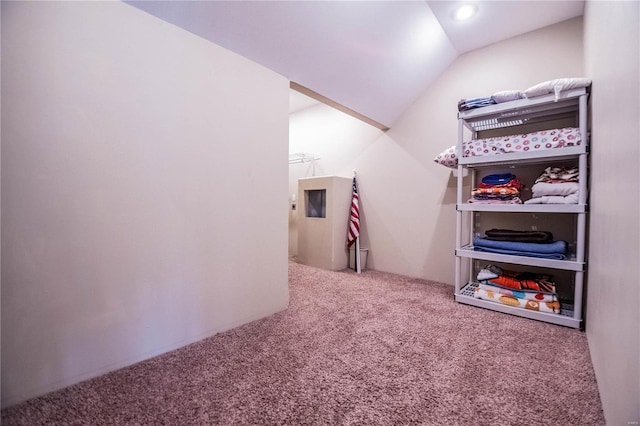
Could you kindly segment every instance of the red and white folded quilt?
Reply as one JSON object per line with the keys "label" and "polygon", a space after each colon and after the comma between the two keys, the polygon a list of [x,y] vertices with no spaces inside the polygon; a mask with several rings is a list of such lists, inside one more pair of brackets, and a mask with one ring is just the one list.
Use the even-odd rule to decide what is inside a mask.
{"label": "red and white folded quilt", "polygon": [[533,292],[529,291],[521,291],[508,289],[492,285],[491,284],[479,283],[478,286],[479,288],[488,292],[492,292],[520,299],[528,300],[532,300],[540,302],[554,302],[558,300],[557,295],[548,293]]}

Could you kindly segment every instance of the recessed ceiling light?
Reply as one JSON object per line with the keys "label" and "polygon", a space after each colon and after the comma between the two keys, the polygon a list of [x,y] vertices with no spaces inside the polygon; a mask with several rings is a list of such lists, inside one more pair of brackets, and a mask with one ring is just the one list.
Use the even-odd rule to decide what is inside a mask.
{"label": "recessed ceiling light", "polygon": [[467,20],[474,16],[477,10],[476,6],[472,4],[464,4],[456,9],[454,13],[454,19],[460,21]]}

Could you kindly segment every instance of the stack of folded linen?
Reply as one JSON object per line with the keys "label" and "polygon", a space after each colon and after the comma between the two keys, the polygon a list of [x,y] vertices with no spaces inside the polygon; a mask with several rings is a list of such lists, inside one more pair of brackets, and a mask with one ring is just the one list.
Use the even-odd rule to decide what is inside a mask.
{"label": "stack of folded linen", "polygon": [[484,177],[476,188],[472,189],[472,198],[467,201],[470,203],[497,204],[521,204],[522,202],[519,197],[522,186],[521,181],[514,175],[510,173],[492,174]]}
{"label": "stack of folded linen", "polygon": [[479,283],[474,292],[474,297],[511,306],[542,312],[560,314],[560,305],[558,301],[555,284],[551,276],[526,272],[520,273],[504,270],[494,265],[488,265],[479,271],[477,278]]}
{"label": "stack of folded linen", "polygon": [[526,201],[525,204],[577,204],[579,195],[578,168],[547,167],[543,173],[536,179],[535,183],[532,187],[532,198]]}
{"label": "stack of folded linen", "polygon": [[485,237],[476,236],[473,242],[474,250],[479,251],[503,254],[562,260],[566,259],[567,251],[567,245],[566,241],[560,240],[554,241],[553,236],[550,232],[542,231],[523,231],[499,229],[492,229],[485,232]]}
{"label": "stack of folded linen", "polygon": [[466,111],[472,109],[484,107],[484,106],[495,105],[497,102],[490,97],[479,97],[477,98],[461,99],[458,103],[458,111]]}

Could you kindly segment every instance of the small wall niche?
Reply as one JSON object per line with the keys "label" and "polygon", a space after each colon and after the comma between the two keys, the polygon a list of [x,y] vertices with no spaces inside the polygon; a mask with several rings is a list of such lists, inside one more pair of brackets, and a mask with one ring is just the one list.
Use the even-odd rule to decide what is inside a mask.
{"label": "small wall niche", "polygon": [[313,218],[326,218],[326,189],[318,189],[316,190],[305,190],[305,216]]}

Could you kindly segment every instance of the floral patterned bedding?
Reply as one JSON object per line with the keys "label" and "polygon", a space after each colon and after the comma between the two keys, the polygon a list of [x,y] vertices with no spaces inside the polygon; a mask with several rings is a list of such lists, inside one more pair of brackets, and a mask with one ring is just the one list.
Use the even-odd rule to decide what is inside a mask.
{"label": "floral patterned bedding", "polygon": [[[485,156],[509,153],[521,152],[538,151],[568,147],[577,146],[581,144],[582,139],[578,128],[568,127],[570,128],[553,129],[540,131],[524,134],[473,140],[463,143],[463,151],[464,157],[477,156]],[[457,167],[458,159],[457,144],[439,153],[434,159],[436,163],[453,168]]]}

